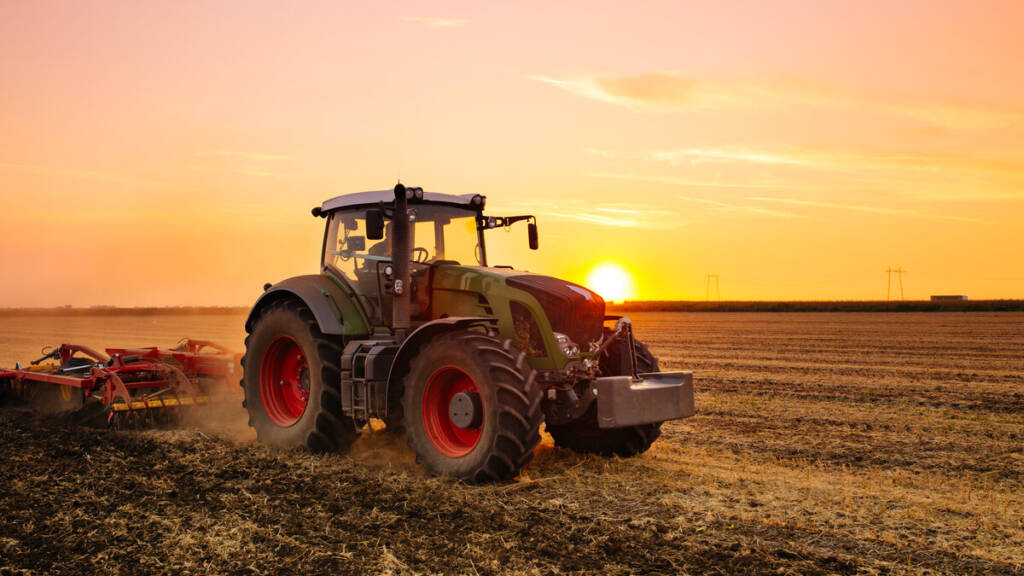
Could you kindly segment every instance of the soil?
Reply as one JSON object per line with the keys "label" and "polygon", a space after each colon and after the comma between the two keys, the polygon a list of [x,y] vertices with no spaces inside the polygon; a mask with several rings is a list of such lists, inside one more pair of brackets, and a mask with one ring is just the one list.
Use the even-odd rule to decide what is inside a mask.
{"label": "soil", "polygon": [[275,451],[255,443],[235,399],[210,407],[173,429],[118,431],[84,427],[67,418],[42,415],[17,407],[0,408],[0,574],[415,574],[1024,574],[1024,404],[1024,314],[897,315],[759,314],[644,314],[631,315],[665,370],[693,368],[699,387],[697,417],[664,425],[664,434],[648,453],[633,459],[586,457],[554,448],[546,435],[533,463],[515,483],[472,487],[423,473],[401,440],[379,432],[360,439],[348,456]]}

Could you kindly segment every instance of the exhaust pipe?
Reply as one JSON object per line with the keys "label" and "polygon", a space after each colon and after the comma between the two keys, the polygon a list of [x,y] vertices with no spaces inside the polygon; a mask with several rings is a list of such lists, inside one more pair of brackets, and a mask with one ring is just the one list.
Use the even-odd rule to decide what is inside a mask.
{"label": "exhaust pipe", "polygon": [[395,334],[401,340],[405,337],[410,325],[410,275],[409,264],[411,257],[407,194],[406,187],[400,183],[394,187],[395,201],[392,219],[393,225],[392,236],[393,300],[392,322]]}

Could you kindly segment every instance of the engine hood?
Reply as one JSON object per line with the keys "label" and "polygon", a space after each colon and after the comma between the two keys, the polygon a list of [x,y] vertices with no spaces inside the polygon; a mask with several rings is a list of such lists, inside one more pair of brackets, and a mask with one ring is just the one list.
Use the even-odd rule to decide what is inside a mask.
{"label": "engine hood", "polygon": [[600,338],[605,312],[605,302],[600,295],[582,286],[563,280],[548,276],[521,273],[505,277],[505,281],[508,286],[527,292],[535,298],[543,309],[553,330],[565,334],[584,349],[588,343]]}
{"label": "engine hood", "polygon": [[[490,314],[491,306],[498,315],[509,313],[509,305],[517,301],[528,303],[527,295],[532,296],[540,307],[539,311],[532,305],[535,314],[543,313],[553,331],[566,334],[585,351],[588,343],[601,337],[606,303],[598,294],[579,285],[562,279],[505,268],[452,265],[445,264],[435,267],[433,278],[433,289],[439,293],[456,292],[477,294],[488,306],[486,314]],[[467,308],[460,309],[458,313],[471,315],[480,313]],[[471,303],[475,305],[479,297],[473,296]],[[512,329],[511,323],[508,328],[511,335]]]}

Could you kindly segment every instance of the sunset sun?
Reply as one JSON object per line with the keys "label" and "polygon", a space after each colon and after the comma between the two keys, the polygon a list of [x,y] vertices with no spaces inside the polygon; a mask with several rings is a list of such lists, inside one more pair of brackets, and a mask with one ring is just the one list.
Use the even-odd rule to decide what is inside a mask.
{"label": "sunset sun", "polygon": [[634,286],[633,279],[629,272],[619,265],[614,263],[605,263],[597,266],[590,271],[585,282],[586,286],[599,294],[607,301],[621,302],[634,297]]}

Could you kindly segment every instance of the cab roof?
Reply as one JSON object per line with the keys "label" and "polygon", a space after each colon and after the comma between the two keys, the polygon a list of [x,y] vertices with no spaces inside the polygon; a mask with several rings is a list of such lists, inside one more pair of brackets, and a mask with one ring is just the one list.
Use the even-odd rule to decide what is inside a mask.
{"label": "cab roof", "polygon": [[[321,212],[327,212],[339,209],[377,205],[383,202],[387,203],[393,201],[395,197],[393,190],[381,190],[352,193],[339,196],[325,201],[321,206]],[[474,205],[472,201],[476,194],[455,195],[429,192],[423,192],[423,200],[418,202],[439,203],[462,206],[478,211],[482,205]]]}

